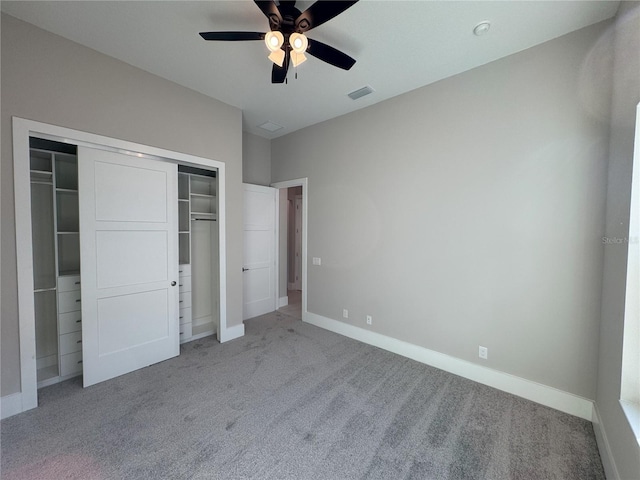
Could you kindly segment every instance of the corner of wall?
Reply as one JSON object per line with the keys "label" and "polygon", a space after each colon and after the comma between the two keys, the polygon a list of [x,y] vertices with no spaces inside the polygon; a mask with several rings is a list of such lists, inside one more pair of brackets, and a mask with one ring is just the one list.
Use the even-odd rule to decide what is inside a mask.
{"label": "corner of wall", "polygon": [[597,444],[603,466],[608,480],[620,480],[620,476],[618,472],[607,435],[598,410],[597,404],[594,402],[593,406],[592,421]]}

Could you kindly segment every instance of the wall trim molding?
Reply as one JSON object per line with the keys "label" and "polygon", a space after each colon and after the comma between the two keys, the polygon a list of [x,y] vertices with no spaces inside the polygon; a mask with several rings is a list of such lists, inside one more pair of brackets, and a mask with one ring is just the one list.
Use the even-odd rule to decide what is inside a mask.
{"label": "wall trim molding", "polygon": [[285,297],[280,297],[278,300],[278,308],[281,308],[288,305],[288,296],[283,296]]}
{"label": "wall trim molding", "polygon": [[575,416],[591,421],[593,416],[593,401],[552,387],[483,366],[413,344],[303,310],[303,321],[365,343],[469,379]]}
{"label": "wall trim molding", "polygon": [[221,334],[219,340],[222,343],[230,341],[244,336],[245,332],[245,327],[243,323],[235,326],[227,327],[225,330],[221,331]]}
{"label": "wall trim molding", "polygon": [[596,404],[594,402],[592,414],[592,422],[598,448],[607,480],[620,480],[620,476],[616,466],[611,447],[598,409]]}
{"label": "wall trim molding", "polygon": [[23,412],[22,398],[22,394],[19,392],[5,396],[0,397],[0,418],[3,419]]}

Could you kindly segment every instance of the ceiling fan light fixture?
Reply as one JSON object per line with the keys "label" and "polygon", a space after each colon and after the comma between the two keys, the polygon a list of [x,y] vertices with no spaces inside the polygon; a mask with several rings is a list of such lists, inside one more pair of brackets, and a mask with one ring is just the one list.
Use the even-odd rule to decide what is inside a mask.
{"label": "ceiling fan light fixture", "polygon": [[291,60],[293,64],[294,68],[301,64],[307,60],[307,57],[302,53],[298,53],[294,51],[292,52],[291,53]]}
{"label": "ceiling fan light fixture", "polygon": [[273,63],[281,67],[283,66],[284,61],[285,57],[285,53],[283,50],[279,49],[274,51],[267,57],[273,62]]}
{"label": "ceiling fan light fixture", "polygon": [[292,33],[289,39],[289,43],[292,49],[295,53],[302,54],[307,50],[308,46],[308,41],[307,37],[303,34],[296,33]]}
{"label": "ceiling fan light fixture", "polygon": [[284,37],[282,33],[278,31],[271,31],[265,34],[265,43],[267,47],[271,52],[275,52],[280,49],[284,43]]}
{"label": "ceiling fan light fixture", "polygon": [[355,64],[356,60],[336,49],[319,41],[308,39],[304,34],[339,15],[358,2],[358,0],[338,1],[314,1],[304,12],[300,12],[295,6],[297,0],[254,0],[255,4],[268,19],[270,31],[264,33],[256,31],[226,31],[200,32],[200,36],[206,41],[224,41],[228,42],[243,41],[264,41],[269,52],[268,57],[273,64],[271,68],[271,83],[276,84],[286,83],[288,71],[291,63],[296,67],[307,60],[305,52],[326,63],[347,71]]}
{"label": "ceiling fan light fixture", "polygon": [[307,37],[303,34],[297,33],[292,33],[289,39],[289,43],[292,49],[291,58],[294,68],[301,64],[307,60],[307,58],[304,54],[308,47],[308,41]]}

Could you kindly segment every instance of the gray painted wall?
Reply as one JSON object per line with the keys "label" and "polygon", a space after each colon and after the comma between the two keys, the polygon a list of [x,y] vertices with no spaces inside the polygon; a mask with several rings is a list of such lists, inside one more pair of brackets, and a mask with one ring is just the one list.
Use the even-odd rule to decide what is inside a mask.
{"label": "gray painted wall", "polygon": [[3,14],[2,19],[2,82],[1,86],[2,144],[1,180],[2,217],[1,276],[2,288],[1,347],[2,377],[0,391],[3,396],[20,391],[20,383],[14,217],[11,116],[16,116],[222,161],[226,163],[227,188],[227,314],[229,327],[242,322],[242,131],[240,110],[160,78]]}
{"label": "gray painted wall", "polygon": [[252,184],[268,186],[271,184],[271,144],[269,140],[247,132],[243,132],[242,144],[243,150],[242,156],[243,160],[243,182]]}
{"label": "gray painted wall", "polygon": [[[615,51],[612,104],[610,156],[609,162],[605,236],[609,237],[626,238],[629,234],[629,220],[636,107],[640,101],[640,2],[623,2],[616,18],[614,42]],[[604,248],[604,276],[602,296],[602,321],[600,329],[598,384],[596,403],[621,479],[636,479],[640,471],[640,450],[619,403],[622,357],[627,251],[627,244],[607,244]]]}
{"label": "gray painted wall", "polygon": [[[308,259],[308,310],[342,322],[342,308],[349,308],[351,324],[588,398],[595,399],[601,288],[607,157],[608,153],[611,56],[607,22],[584,29],[528,50],[350,114],[299,131],[272,141],[272,181],[309,177]],[[478,345],[489,347],[489,360],[478,360]],[[322,266],[311,266],[310,258],[322,257]],[[373,315],[373,325],[367,328],[364,315]]]}

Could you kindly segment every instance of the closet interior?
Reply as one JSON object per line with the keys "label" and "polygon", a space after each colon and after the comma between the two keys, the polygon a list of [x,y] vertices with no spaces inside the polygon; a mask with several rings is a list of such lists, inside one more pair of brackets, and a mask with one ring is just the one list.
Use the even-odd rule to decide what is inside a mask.
{"label": "closet interior", "polygon": [[[31,211],[33,258],[37,377],[38,389],[82,374],[82,331],[80,246],[78,202],[78,159],[76,146],[32,137],[30,143]],[[178,165],[178,185],[179,305],[180,342],[183,343],[217,333],[219,326],[219,258],[217,210],[217,172],[213,171]]]}
{"label": "closet interior", "polygon": [[180,339],[182,343],[217,333],[219,326],[219,237],[217,217],[217,172],[179,165],[178,170],[179,236]]}
{"label": "closet interior", "polygon": [[39,388],[82,374],[82,337],[78,191],[77,150],[75,146],[31,137],[30,145],[31,209],[33,249],[34,289],[37,378]]}

